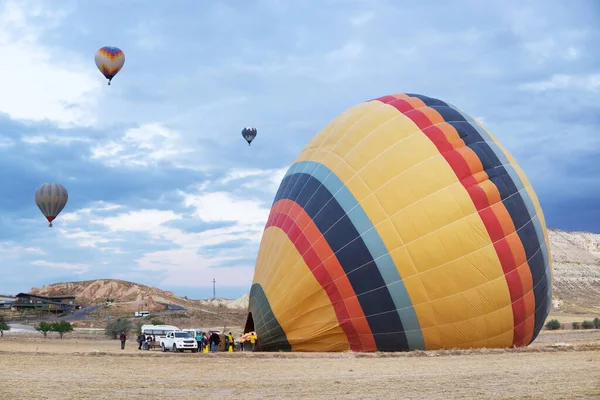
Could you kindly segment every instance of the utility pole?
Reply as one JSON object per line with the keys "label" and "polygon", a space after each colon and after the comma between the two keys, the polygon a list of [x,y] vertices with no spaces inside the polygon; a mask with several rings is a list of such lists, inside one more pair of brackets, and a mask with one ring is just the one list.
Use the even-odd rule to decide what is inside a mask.
{"label": "utility pole", "polygon": [[213,279],[213,299],[217,298],[216,297],[216,285],[215,287],[216,281],[214,277]]}

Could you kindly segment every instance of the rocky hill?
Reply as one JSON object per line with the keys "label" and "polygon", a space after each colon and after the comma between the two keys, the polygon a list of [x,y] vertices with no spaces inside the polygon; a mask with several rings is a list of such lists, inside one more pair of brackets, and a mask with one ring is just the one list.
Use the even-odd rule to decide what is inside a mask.
{"label": "rocky hill", "polygon": [[58,283],[44,286],[40,288],[32,288],[31,293],[47,296],[68,295],[76,296],[76,300],[84,304],[96,304],[111,299],[117,304],[128,304],[132,310],[138,310],[159,311],[165,309],[165,304],[180,306],[193,309],[204,306],[213,307],[221,307],[244,310],[248,307],[248,294],[234,300],[220,298],[208,300],[191,300],[187,298],[178,296],[171,292],[148,286],[127,281],[111,279]]}
{"label": "rocky hill", "polygon": [[554,285],[554,306],[559,310],[569,312],[600,312],[600,234],[585,232],[570,232],[553,229],[548,231],[553,261]]}

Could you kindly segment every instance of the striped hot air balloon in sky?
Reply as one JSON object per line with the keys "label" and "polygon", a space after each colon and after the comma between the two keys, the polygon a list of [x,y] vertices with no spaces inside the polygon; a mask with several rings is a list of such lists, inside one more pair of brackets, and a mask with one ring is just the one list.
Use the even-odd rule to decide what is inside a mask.
{"label": "striped hot air balloon in sky", "polygon": [[246,331],[257,331],[259,350],[316,351],[402,351],[422,349],[467,348],[525,346],[533,342],[543,326],[551,306],[552,282],[551,258],[543,213],[533,188],[514,158],[487,129],[457,107],[440,100],[415,93],[384,96],[355,106],[334,119],[309,142],[287,172],[277,191],[259,248],[251,291]]}
{"label": "striped hot air balloon in sky", "polygon": [[44,183],[38,187],[35,193],[35,202],[40,210],[49,222],[49,227],[52,227],[52,222],[60,213],[64,208],[68,200],[68,192],[63,185],[56,183]]}
{"label": "striped hot air balloon in sky", "polygon": [[125,58],[123,51],[117,47],[109,46],[105,46],[96,51],[95,58],[95,62],[97,67],[100,71],[108,80],[108,85],[110,85],[113,77],[120,71],[124,64]]}

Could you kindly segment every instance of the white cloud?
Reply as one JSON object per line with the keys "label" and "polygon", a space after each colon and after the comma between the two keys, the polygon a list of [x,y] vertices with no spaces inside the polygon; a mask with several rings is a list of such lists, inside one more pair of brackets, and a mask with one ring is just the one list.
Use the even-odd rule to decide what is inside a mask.
{"label": "white cloud", "polygon": [[[248,74],[269,77],[275,74],[292,78],[306,78],[323,83],[336,83],[359,75],[361,71],[355,64],[359,61],[364,53],[365,47],[363,43],[358,41],[349,41],[327,51],[305,55],[289,54],[282,58],[279,54],[266,52],[260,57],[253,57],[265,60],[259,63],[238,59],[223,66],[223,69],[233,69],[234,73]],[[256,49],[257,53],[263,51]]]}
{"label": "white cloud", "polygon": [[79,142],[88,143],[92,140],[82,137],[63,136],[53,135],[44,136],[36,135],[32,136],[23,136],[20,140],[24,143],[32,145],[37,145],[49,143],[49,142],[56,145],[60,145],[67,146],[74,142]]}
{"label": "white cloud", "polygon": [[45,46],[42,42],[44,36],[61,22],[65,16],[65,12],[57,11],[41,2],[7,0],[0,7],[0,53],[2,57],[0,64],[0,75],[4,77],[0,94],[0,112],[6,113],[12,119],[26,121],[50,121],[62,127],[83,126],[92,126],[95,121],[94,111],[98,100],[98,90],[102,80],[94,76],[95,66],[85,65],[79,56],[67,50]]}
{"label": "white cloud", "polygon": [[217,222],[234,221],[240,224],[244,224],[265,223],[269,213],[269,209],[262,206],[262,202],[254,200],[235,198],[226,192],[211,192],[213,193],[193,194],[184,194],[184,205],[187,207],[193,207],[195,210],[193,215],[207,222]]}
{"label": "white cloud", "polygon": [[[230,285],[250,285],[253,273],[253,262],[269,212],[269,207],[262,200],[245,198],[220,189],[224,183],[234,183],[238,186],[258,186],[257,182],[264,186],[271,182],[280,180],[286,169],[266,170],[232,170],[225,177],[206,184],[189,193],[179,192],[182,199],[181,205],[187,208],[186,212],[152,209],[129,210],[113,214],[126,208],[113,204],[99,202],[89,207],[66,214],[63,218],[66,227],[60,230],[65,237],[82,247],[97,247],[101,252],[124,255],[128,263],[135,262],[134,272],[146,271],[161,272],[166,278],[161,285],[188,286],[198,286],[209,285],[213,277]],[[165,225],[170,222],[184,220],[190,222],[228,223],[229,225],[195,232]],[[138,254],[149,246],[148,238],[174,248],[165,250],[149,251],[135,259],[128,259],[128,254]],[[138,236],[128,235],[126,243],[124,234],[133,234]]]}
{"label": "white cloud", "polygon": [[123,206],[117,204],[109,203],[102,201],[97,201],[90,205],[90,207],[82,208],[72,212],[62,213],[59,218],[63,222],[79,221],[82,217],[91,215],[91,212],[96,213],[117,210]]}
{"label": "white cloud", "polygon": [[158,33],[158,27],[156,22],[143,21],[145,22],[138,22],[135,27],[126,32],[130,34],[134,37],[135,43],[139,48],[146,50],[151,50],[155,49],[163,43],[163,42]]}
{"label": "white cloud", "polygon": [[112,249],[117,249],[112,252],[120,252],[120,249],[112,247],[102,246],[102,245],[115,242],[116,241],[123,241],[123,239],[118,238],[108,237],[105,232],[99,231],[98,230],[94,231],[88,229],[75,228],[70,229],[65,229],[61,230],[63,235],[68,239],[74,242],[79,246],[86,247],[98,248],[103,251],[108,251]]}
{"label": "white cloud", "polygon": [[85,272],[90,269],[90,265],[77,263],[53,262],[45,260],[36,260],[31,262],[32,265],[51,268],[69,270],[76,274],[80,274]]}
{"label": "white cloud", "polygon": [[37,254],[42,255],[46,253],[42,249],[34,247],[30,247],[22,246],[12,241],[7,241],[5,242],[0,242],[0,259],[10,257],[17,257],[23,254],[23,253],[28,254]]}
{"label": "white cloud", "polygon": [[144,232],[152,231],[167,222],[182,219],[182,216],[177,214],[170,210],[165,211],[149,209],[145,209],[137,211],[133,211],[126,213],[120,214],[114,217],[107,217],[100,219],[89,221],[92,223],[106,226],[111,231]]}
{"label": "white cloud", "polygon": [[179,160],[182,155],[189,154],[194,151],[185,145],[182,141],[179,133],[163,126],[157,123],[147,123],[136,128],[128,129],[120,140],[116,141],[112,140],[107,143],[92,148],[92,153],[91,158],[99,160],[105,164],[112,167],[120,166],[133,167],[145,167],[156,164],[162,161],[169,161],[176,165],[181,166]]}
{"label": "white cloud", "polygon": [[9,138],[4,137],[0,136],[0,149],[4,148],[8,148],[14,146],[15,142]]}
{"label": "white cloud", "polygon": [[358,42],[351,41],[346,43],[341,47],[333,50],[326,55],[327,58],[333,62],[347,61],[356,59],[362,54],[364,46]]}
{"label": "white cloud", "polygon": [[285,167],[284,168],[272,169],[236,169],[230,170],[228,174],[219,181],[224,184],[235,181],[242,180],[244,181],[238,186],[249,189],[252,188],[252,189],[257,188],[274,195],[286,173],[289,168]]}
{"label": "white cloud", "polygon": [[538,92],[563,89],[575,89],[595,92],[600,90],[600,74],[580,75],[581,76],[560,74],[555,74],[548,80],[523,84],[518,87],[522,90]]}
{"label": "white cloud", "polygon": [[374,12],[367,12],[362,14],[361,14],[350,18],[350,24],[356,27],[360,27],[363,26],[367,24],[374,18],[375,14]]}

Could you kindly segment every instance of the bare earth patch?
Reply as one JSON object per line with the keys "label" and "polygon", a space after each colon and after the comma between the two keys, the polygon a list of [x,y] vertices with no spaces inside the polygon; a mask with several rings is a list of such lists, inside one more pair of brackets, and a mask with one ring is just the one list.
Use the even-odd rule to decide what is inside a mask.
{"label": "bare earth patch", "polygon": [[121,352],[118,341],[85,338],[45,339],[40,336],[10,335],[0,340],[0,399],[150,399],[166,397],[181,399],[446,399],[555,399],[600,398],[600,330],[543,332],[532,347],[521,349],[452,350],[428,352],[360,354],[356,353],[233,353],[203,354],[138,351],[136,342],[128,342],[125,350]]}

